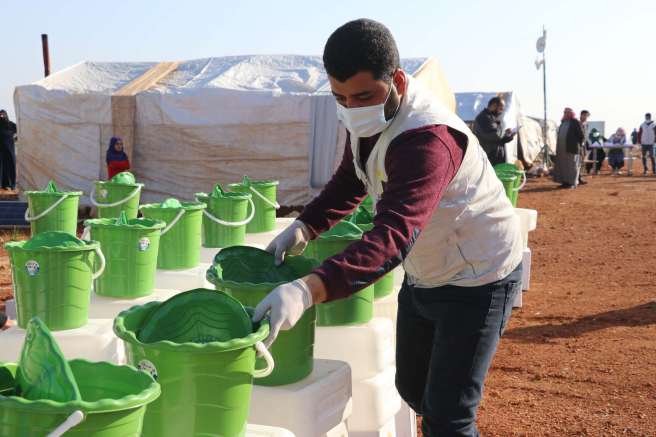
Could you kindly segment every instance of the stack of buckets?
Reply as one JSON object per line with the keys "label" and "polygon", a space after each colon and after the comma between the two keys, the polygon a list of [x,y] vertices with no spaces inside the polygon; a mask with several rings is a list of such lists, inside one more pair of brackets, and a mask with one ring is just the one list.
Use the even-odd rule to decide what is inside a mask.
{"label": "stack of buckets", "polygon": [[504,187],[505,192],[513,207],[517,206],[518,195],[520,190],[523,188],[526,182],[526,177],[525,172],[517,168],[514,164],[506,163],[502,163],[494,166],[494,169],[497,176],[501,181]]}
{"label": "stack of buckets", "polygon": [[[309,274],[318,264],[314,261],[303,256],[287,257],[281,266],[276,267],[274,256],[267,252],[253,247],[237,246],[222,250],[216,256],[213,264],[207,272],[207,280],[215,285],[216,290],[228,293],[245,305],[254,307],[276,287]],[[294,383],[303,379],[311,373],[313,368],[313,351],[316,315],[314,306],[304,312],[301,318],[291,330],[281,331],[272,346],[271,353],[277,364],[275,369],[270,376],[258,380],[255,384],[267,386],[276,386]]]}
{"label": "stack of buckets", "polygon": [[[162,385],[162,396],[148,408],[144,421],[143,437],[175,437],[193,435],[244,437],[249,410],[253,378],[267,377],[274,368],[274,362],[262,342],[269,334],[268,322],[253,324],[251,320],[252,309],[247,310],[237,301],[226,294],[212,290],[196,289],[177,295],[165,302],[153,302],[121,312],[115,320],[114,332],[124,341],[129,364],[148,372]],[[267,368],[256,370],[256,351],[264,356]]]}

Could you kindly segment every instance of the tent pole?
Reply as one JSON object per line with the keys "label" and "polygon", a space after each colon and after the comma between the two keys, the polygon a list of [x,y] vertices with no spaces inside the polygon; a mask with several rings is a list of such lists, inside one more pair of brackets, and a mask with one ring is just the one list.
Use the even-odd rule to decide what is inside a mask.
{"label": "tent pole", "polygon": [[[543,129],[544,149],[545,165],[548,167],[550,163],[549,160],[549,152],[547,140],[547,134],[548,130],[547,121],[547,99],[546,76],[546,50],[542,52],[543,57],[542,61],[543,77],[543,98],[544,122]],[[546,31],[543,26],[543,35],[545,35]]]}
{"label": "tent pole", "polygon": [[41,34],[42,46],[43,59],[44,65],[44,76],[47,77],[50,75],[50,60],[48,42],[48,35],[46,34]]}

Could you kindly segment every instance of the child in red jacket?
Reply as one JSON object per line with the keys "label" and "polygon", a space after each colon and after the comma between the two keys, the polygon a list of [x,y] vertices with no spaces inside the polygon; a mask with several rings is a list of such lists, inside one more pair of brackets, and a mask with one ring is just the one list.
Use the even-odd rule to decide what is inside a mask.
{"label": "child in red jacket", "polygon": [[123,149],[123,140],[119,137],[112,137],[107,152],[106,156],[108,175],[108,179],[111,179],[116,174],[130,169],[130,163],[127,155]]}

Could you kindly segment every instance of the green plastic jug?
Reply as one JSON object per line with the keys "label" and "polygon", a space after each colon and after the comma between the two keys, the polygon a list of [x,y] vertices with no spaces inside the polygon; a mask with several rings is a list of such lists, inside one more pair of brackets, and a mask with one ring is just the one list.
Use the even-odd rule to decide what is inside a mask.
{"label": "green plastic jug", "polygon": [[101,244],[106,260],[106,266],[105,273],[94,282],[94,292],[101,296],[129,298],[135,298],[150,295],[154,287],[160,236],[161,231],[165,226],[164,221],[147,219],[127,219],[125,211],[122,211],[120,217],[113,219],[93,219],[85,221],[85,234],[89,231],[90,237]]}
{"label": "green plastic jug", "polygon": [[140,205],[143,216],[148,219],[164,221],[167,225],[161,232],[157,261],[157,268],[167,270],[188,269],[198,266],[200,261],[201,229],[203,213],[206,204],[195,202],[180,202],[176,199],[169,199],[164,202],[157,204]]}
{"label": "green plastic jug", "polygon": [[45,437],[63,425],[67,431],[64,437],[132,437],[141,435],[143,420],[147,405],[155,400],[160,394],[160,388],[150,375],[129,366],[120,366],[104,362],[91,362],[79,359],[67,361],[79,388],[81,400],[59,402],[47,399],[29,400],[15,395],[16,375],[20,368],[17,364],[0,363],[0,436]]}
{"label": "green plastic jug", "polygon": [[204,212],[203,225],[203,246],[209,248],[221,248],[244,244],[247,226],[253,219],[255,215],[255,208],[251,193],[225,192],[218,183],[210,194],[196,193],[196,199],[207,204],[207,208]]}
{"label": "green plastic jug", "polygon": [[[207,280],[215,285],[216,289],[230,294],[247,306],[255,307],[267,294],[279,285],[305,276],[319,265],[316,261],[301,256],[293,257],[289,255],[281,266],[275,266],[273,254],[253,247],[237,246],[225,249],[218,253],[206,276]],[[307,310],[292,330],[281,331],[271,347],[271,353],[276,363],[276,367],[270,376],[255,381],[256,385],[273,386],[288,384],[302,380],[312,372],[316,314],[314,306]],[[264,363],[260,361],[257,367],[261,367]]]}
{"label": "green plastic jug", "polygon": [[[251,324],[250,311],[244,316],[243,306],[225,293],[211,290],[197,289],[180,294],[165,302],[151,302],[142,306],[135,306],[120,313],[114,322],[114,331],[124,342],[129,363],[150,373],[161,384],[162,396],[148,408],[144,422],[143,437],[211,436],[244,437],[249,410],[253,378],[264,377],[272,371],[274,363],[262,342],[269,334],[269,323]],[[268,363],[266,369],[255,371],[256,351],[264,355]]]}
{"label": "green plastic jug", "polygon": [[98,218],[117,218],[123,210],[129,219],[133,219],[137,217],[141,191],[144,185],[136,182],[134,176],[129,172],[121,172],[116,175],[109,181],[96,181],[94,188],[90,196],[91,203],[98,208]]}
{"label": "green plastic jug", "polygon": [[66,232],[72,235],[76,235],[77,229],[77,222],[79,199],[83,192],[60,192],[54,182],[51,180],[43,191],[25,191],[28,203],[28,208],[25,213],[25,220],[30,223],[31,231],[31,235],[34,236],[41,232],[54,231],[59,231]]}
{"label": "green plastic jug", "polygon": [[255,214],[253,218],[246,226],[246,233],[259,233],[272,231],[276,229],[276,212],[280,207],[276,200],[277,198],[277,187],[280,182],[273,180],[251,180],[245,175],[241,183],[230,184],[228,188],[234,192],[248,193],[252,195],[253,199]]}
{"label": "green plastic jug", "polygon": [[[105,267],[105,260],[98,242],[81,240],[65,232],[51,231],[40,233],[30,240],[9,242],[4,245],[10,255],[12,267],[12,276],[17,309],[18,326],[25,328],[32,317],[38,316],[53,331],[79,328],[87,323],[90,294],[93,281],[102,275]],[[93,271],[94,264],[98,265],[97,272]]]}
{"label": "green plastic jug", "polygon": [[[316,305],[317,309],[317,326],[333,326],[365,323],[371,320],[373,315],[374,286],[370,285],[347,298]],[[330,257],[339,254],[351,244],[361,239],[362,231],[358,226],[348,221],[341,221],[329,231],[322,234],[316,239],[311,241],[306,248],[305,255],[321,262]]]}

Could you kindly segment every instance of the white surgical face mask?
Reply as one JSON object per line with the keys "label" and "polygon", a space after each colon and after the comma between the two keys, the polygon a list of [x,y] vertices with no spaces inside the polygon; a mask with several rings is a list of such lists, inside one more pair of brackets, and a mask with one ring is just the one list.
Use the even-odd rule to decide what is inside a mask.
{"label": "white surgical face mask", "polygon": [[353,137],[364,138],[370,137],[384,131],[391,123],[393,119],[385,120],[385,106],[391,94],[392,85],[390,83],[390,89],[384,102],[380,104],[371,106],[352,108],[346,108],[337,102],[337,117],[344,125]]}

